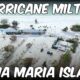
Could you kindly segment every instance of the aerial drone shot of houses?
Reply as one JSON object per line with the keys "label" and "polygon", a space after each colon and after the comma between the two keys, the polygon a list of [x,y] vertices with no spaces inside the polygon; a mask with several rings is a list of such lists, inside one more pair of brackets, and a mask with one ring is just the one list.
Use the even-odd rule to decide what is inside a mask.
{"label": "aerial drone shot of houses", "polygon": [[[22,66],[29,67],[29,66],[36,67],[40,66],[41,67],[48,67],[55,66],[57,69],[62,66],[64,67],[69,66],[71,67],[72,66],[76,68],[75,73],[80,67],[80,61],[79,63],[80,55],[80,25],[78,24],[74,24],[70,26],[66,26],[59,31],[57,29],[59,28],[55,26],[54,27],[50,25],[50,26],[45,23],[46,24],[42,24],[38,19],[34,19],[32,23],[27,26],[27,29],[26,27],[22,28],[18,25],[21,24],[21,23],[15,20],[14,20],[10,23],[9,24],[8,19],[1,19],[0,22],[0,66],[4,67],[7,66],[11,67],[13,73],[13,69],[15,66],[22,67]],[[25,24],[27,24],[26,22]]]}

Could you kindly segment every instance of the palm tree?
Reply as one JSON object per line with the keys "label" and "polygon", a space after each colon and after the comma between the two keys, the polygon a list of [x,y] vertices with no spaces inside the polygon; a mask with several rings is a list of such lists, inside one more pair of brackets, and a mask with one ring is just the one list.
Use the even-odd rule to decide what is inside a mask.
{"label": "palm tree", "polygon": [[35,20],[35,24],[39,23],[38,22],[36,18]]}
{"label": "palm tree", "polygon": [[18,28],[17,25],[18,27],[18,22],[17,21],[13,21],[12,24],[12,28],[17,29]]}

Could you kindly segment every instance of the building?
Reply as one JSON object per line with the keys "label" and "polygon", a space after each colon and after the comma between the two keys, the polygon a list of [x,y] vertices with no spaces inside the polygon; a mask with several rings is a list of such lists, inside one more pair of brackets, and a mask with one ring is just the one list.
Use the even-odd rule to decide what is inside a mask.
{"label": "building", "polygon": [[59,41],[56,45],[57,49],[62,51],[66,51],[71,49],[72,44],[68,42],[64,41]]}
{"label": "building", "polygon": [[34,35],[41,34],[45,34],[45,31],[41,30],[33,29],[24,29],[21,31],[25,34],[34,34],[32,35],[36,34]]}
{"label": "building", "polygon": [[45,31],[41,30],[33,29],[27,29],[17,30],[13,28],[8,28],[4,29],[0,28],[0,33],[4,34],[3,33],[10,35],[11,34],[29,34],[36,35],[45,34]]}

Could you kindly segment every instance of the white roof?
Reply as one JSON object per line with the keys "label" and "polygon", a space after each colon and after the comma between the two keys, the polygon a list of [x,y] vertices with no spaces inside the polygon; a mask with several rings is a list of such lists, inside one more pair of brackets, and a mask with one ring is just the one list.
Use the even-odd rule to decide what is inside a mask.
{"label": "white roof", "polygon": [[15,32],[17,31],[13,28],[9,28],[5,29],[5,32]]}
{"label": "white roof", "polygon": [[71,43],[64,41],[59,41],[60,44],[67,45],[71,46]]}
{"label": "white roof", "polygon": [[59,45],[62,46],[66,46],[70,47],[72,44],[68,42],[64,41],[59,41],[57,44],[58,47]]}

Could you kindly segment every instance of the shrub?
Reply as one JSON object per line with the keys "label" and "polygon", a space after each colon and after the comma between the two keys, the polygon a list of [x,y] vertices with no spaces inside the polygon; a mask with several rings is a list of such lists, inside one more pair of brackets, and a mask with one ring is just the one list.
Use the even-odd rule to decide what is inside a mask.
{"label": "shrub", "polygon": [[78,42],[74,42],[72,46],[71,50],[74,54],[76,51],[76,49],[78,45]]}
{"label": "shrub", "polygon": [[69,66],[71,61],[71,57],[70,54],[66,53],[67,54],[62,55],[61,59],[61,63],[65,68],[65,66]]}
{"label": "shrub", "polygon": [[61,66],[64,67],[69,66],[71,62],[71,56],[68,51],[67,53],[66,51],[66,53],[62,55],[59,61],[59,64],[56,66],[61,67]]}
{"label": "shrub", "polygon": [[80,31],[80,25],[76,24],[78,25],[73,25],[71,28],[72,31]]}
{"label": "shrub", "polygon": [[72,39],[69,39],[65,41],[72,43],[72,47],[71,50],[74,54],[76,51],[76,49],[78,45],[78,39],[76,38]]}
{"label": "shrub", "polygon": [[63,31],[67,32],[68,28],[69,27],[65,27],[62,31]]}
{"label": "shrub", "polygon": [[17,40],[17,36],[13,35],[12,35],[10,39],[12,41],[16,41]]}
{"label": "shrub", "polygon": [[55,60],[51,63],[53,64],[51,65],[55,67],[57,64],[58,63],[57,60]]}
{"label": "shrub", "polygon": [[4,25],[0,25],[0,29],[1,28],[5,29],[10,27],[10,25],[8,24],[2,24]]}
{"label": "shrub", "polygon": [[45,51],[44,50],[43,47],[40,51],[41,52]]}
{"label": "shrub", "polygon": [[7,45],[9,46],[5,46],[4,49],[6,52],[13,52],[14,50],[14,46],[12,45]]}
{"label": "shrub", "polygon": [[42,67],[47,67],[46,62],[45,60],[42,65]]}
{"label": "shrub", "polygon": [[59,62],[56,61],[52,63],[52,66],[55,67],[56,71],[56,74],[54,75],[58,76],[60,68],[61,67],[65,67],[70,66],[71,60],[71,56],[70,51],[65,52],[67,53],[61,55]]}
{"label": "shrub", "polygon": [[76,41],[73,39],[70,39],[66,40],[67,42],[74,43]]}

